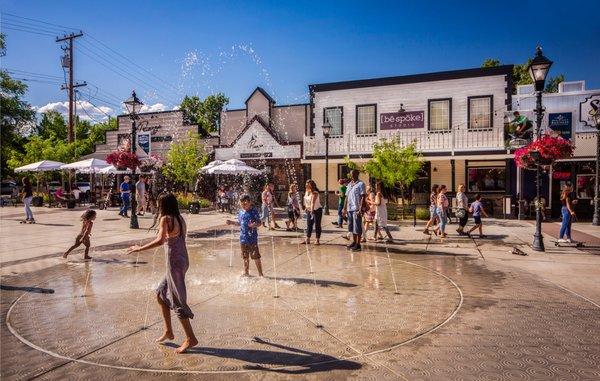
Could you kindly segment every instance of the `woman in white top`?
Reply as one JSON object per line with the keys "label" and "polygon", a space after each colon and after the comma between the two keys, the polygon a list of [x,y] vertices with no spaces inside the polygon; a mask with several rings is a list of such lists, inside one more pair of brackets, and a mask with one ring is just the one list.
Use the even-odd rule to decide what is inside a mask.
{"label": "woman in white top", "polygon": [[375,227],[374,240],[384,239],[380,229],[384,230],[388,238],[387,238],[386,242],[389,243],[393,242],[393,238],[387,226],[387,212],[388,194],[384,194],[384,190],[381,182],[377,182],[376,185],[375,201],[374,204],[376,206],[375,223]]}
{"label": "woman in white top", "polygon": [[465,184],[459,184],[458,191],[456,195],[457,209],[456,214],[459,219],[459,226],[456,231],[461,235],[466,235],[464,229],[468,220],[468,199],[465,193]]}
{"label": "woman in white top", "polygon": [[313,180],[307,180],[305,187],[305,193],[303,199],[303,206],[307,216],[307,225],[306,240],[302,243],[309,244],[313,229],[313,224],[316,235],[316,240],[315,245],[320,245],[321,227],[321,223],[323,210],[320,201],[319,192],[315,183]]}

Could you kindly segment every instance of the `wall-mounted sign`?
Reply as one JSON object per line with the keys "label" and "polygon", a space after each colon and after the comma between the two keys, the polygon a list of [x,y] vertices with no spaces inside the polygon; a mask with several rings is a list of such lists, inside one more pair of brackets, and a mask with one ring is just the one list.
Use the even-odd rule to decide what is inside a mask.
{"label": "wall-mounted sign", "polygon": [[380,130],[409,129],[424,128],[424,111],[410,111],[406,112],[380,113]]}
{"label": "wall-mounted sign", "polygon": [[548,113],[548,127],[552,130],[558,133],[565,139],[572,139],[572,112],[566,112],[564,113]]}
{"label": "wall-mounted sign", "polygon": [[153,135],[157,133],[159,129],[163,128],[161,127],[163,126],[159,125],[150,126],[148,120],[143,120],[138,123],[137,130],[143,132],[149,132]]}
{"label": "wall-mounted sign", "polygon": [[151,138],[151,142],[168,142],[172,141],[172,136],[152,136]]}
{"label": "wall-mounted sign", "polygon": [[262,153],[259,152],[255,153],[240,153],[240,158],[258,158],[265,157],[265,158],[269,157],[273,157],[273,154],[270,152],[266,152]]}
{"label": "wall-mounted sign", "polygon": [[138,146],[147,154],[149,155],[151,152],[151,137],[150,133],[145,132],[147,133],[139,133],[137,137]]}
{"label": "wall-mounted sign", "polygon": [[596,117],[600,112],[600,94],[593,94],[580,103],[579,113],[580,115],[580,120],[585,126],[592,127],[596,128]]}

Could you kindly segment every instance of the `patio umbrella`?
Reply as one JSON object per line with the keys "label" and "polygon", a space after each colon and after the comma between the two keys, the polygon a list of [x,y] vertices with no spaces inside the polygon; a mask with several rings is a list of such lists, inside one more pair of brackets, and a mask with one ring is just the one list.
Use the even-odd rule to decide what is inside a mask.
{"label": "patio umbrella", "polygon": [[15,168],[14,172],[39,172],[59,170],[64,163],[53,161],[48,160],[45,160]]}
{"label": "patio umbrella", "polygon": [[215,160],[200,168],[199,172],[204,172],[216,166],[220,165],[224,163],[222,160]]}
{"label": "patio umbrella", "polygon": [[[42,172],[58,170],[65,163],[53,161],[47,160],[42,160],[42,161],[15,168],[15,172]],[[37,180],[36,191],[40,192],[39,191],[39,186],[40,178],[38,173]]]}
{"label": "patio umbrella", "polygon": [[61,165],[61,169],[74,170],[81,173],[95,173],[100,172],[100,170],[109,166],[109,164],[104,160],[93,158],[84,160],[68,164]]}
{"label": "patio umbrella", "polygon": [[212,174],[226,174],[235,175],[242,174],[255,175],[259,175],[263,172],[247,165],[243,162],[239,160],[235,159],[230,159],[221,164],[209,169],[208,169],[207,173]]}

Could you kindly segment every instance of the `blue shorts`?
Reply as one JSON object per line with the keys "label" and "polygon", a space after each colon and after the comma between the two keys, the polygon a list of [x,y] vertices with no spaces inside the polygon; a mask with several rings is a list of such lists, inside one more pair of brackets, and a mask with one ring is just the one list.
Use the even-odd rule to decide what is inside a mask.
{"label": "blue shorts", "polygon": [[353,233],[351,234],[361,235],[362,233],[362,216],[360,215],[355,211],[348,211],[348,232]]}
{"label": "blue shorts", "polygon": [[473,216],[475,224],[478,225],[482,223],[481,218],[481,216]]}

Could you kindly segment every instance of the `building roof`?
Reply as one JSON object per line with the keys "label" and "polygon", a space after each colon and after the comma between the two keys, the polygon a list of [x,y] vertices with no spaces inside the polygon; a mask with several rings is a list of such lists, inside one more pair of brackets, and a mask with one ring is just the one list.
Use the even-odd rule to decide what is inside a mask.
{"label": "building roof", "polygon": [[387,77],[357,80],[346,81],[326,83],[314,84],[309,85],[309,90],[313,92],[339,90],[392,85],[437,81],[489,76],[500,75],[512,75],[513,65],[502,65],[502,66],[483,68],[477,68],[458,70],[418,74],[401,76]]}
{"label": "building roof", "polygon": [[250,96],[246,99],[245,104],[249,103],[248,102],[257,91],[261,93],[263,96],[269,100],[269,102],[275,104],[276,102],[264,89],[259,86],[250,94]]}
{"label": "building roof", "polygon": [[247,122],[245,126],[231,143],[227,145],[222,145],[219,147],[225,147],[229,148],[234,146],[238,141],[246,132],[255,121],[259,123],[280,145],[296,144],[288,142],[282,140],[272,129],[259,115],[255,115],[254,117]]}

